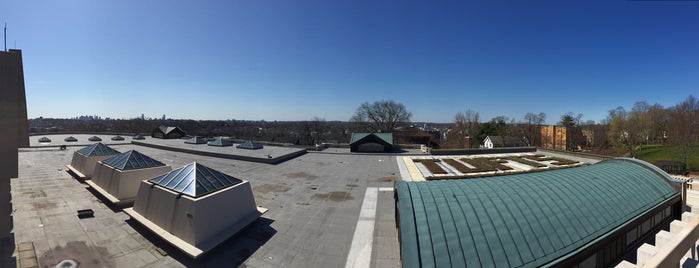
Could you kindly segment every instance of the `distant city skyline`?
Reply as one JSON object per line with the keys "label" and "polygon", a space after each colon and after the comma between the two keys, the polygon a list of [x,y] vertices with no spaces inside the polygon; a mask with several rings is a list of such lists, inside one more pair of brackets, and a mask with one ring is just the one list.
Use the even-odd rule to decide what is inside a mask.
{"label": "distant city skyline", "polygon": [[7,23],[7,48],[23,49],[28,118],[69,118],[87,114],[120,119],[166,115],[173,119],[297,121],[316,117],[347,122],[361,103],[387,99],[402,103],[413,115],[412,122],[451,123],[456,113],[470,109],[479,113],[483,122],[501,115],[521,121],[527,112],[547,114],[547,124],[555,124],[564,113],[583,114],[583,121],[605,119],[608,111],[619,106],[630,109],[637,100],[670,107],[699,92],[699,1],[467,1],[454,3],[379,1],[292,1],[272,2],[250,1],[207,1],[194,3],[165,1],[69,2],[9,0],[0,7],[0,23]]}

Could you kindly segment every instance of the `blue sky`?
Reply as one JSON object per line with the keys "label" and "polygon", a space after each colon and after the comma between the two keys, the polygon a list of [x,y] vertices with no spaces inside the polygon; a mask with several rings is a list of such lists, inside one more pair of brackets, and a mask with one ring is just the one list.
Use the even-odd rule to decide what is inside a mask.
{"label": "blue sky", "polygon": [[671,106],[699,92],[699,1],[324,1],[9,1],[0,4],[0,19],[8,23],[8,48],[22,48],[29,117],[70,117],[93,114],[115,118],[131,118],[136,116],[202,119],[307,120],[317,116],[332,120],[348,120],[361,103],[389,99],[402,103],[414,114],[413,121],[451,122],[457,112],[469,109],[479,112],[483,121],[502,114],[520,121],[527,112],[546,112],[548,123],[555,123],[564,112],[583,113],[583,120],[601,120],[616,106],[630,107],[639,100]]}

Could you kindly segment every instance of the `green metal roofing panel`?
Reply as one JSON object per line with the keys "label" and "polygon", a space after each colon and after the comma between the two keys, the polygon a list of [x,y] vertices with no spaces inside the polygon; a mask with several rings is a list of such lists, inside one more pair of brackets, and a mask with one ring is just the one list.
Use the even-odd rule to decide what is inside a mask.
{"label": "green metal roofing panel", "polygon": [[584,248],[653,208],[677,196],[677,192],[667,182],[663,175],[635,160],[615,159],[584,167],[487,178],[417,182],[397,182],[397,193],[399,206],[402,267],[529,267],[553,264],[570,254]]}
{"label": "green metal roofing panel", "polygon": [[129,170],[149,168],[154,167],[165,166],[165,164],[140,153],[140,152],[133,150],[128,151],[102,161],[102,163],[106,165],[114,168],[120,170]]}
{"label": "green metal roofing panel", "polygon": [[161,186],[170,190],[196,198],[225,189],[226,188],[243,182],[241,180],[194,162],[189,164],[171,171],[171,172],[158,176],[149,180],[150,182]]}
{"label": "green metal roofing panel", "polygon": [[105,145],[100,142],[91,145],[83,148],[77,151],[79,153],[86,156],[97,156],[116,155],[121,153],[111,148],[106,145]]}
{"label": "green metal roofing panel", "polygon": [[350,141],[350,145],[370,135],[373,135],[377,137],[390,144],[393,144],[393,138],[392,133],[352,133]]}

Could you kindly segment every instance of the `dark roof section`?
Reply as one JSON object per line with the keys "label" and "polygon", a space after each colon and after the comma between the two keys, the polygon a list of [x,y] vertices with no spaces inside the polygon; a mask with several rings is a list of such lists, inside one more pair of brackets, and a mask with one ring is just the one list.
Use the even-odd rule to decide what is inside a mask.
{"label": "dark roof section", "polygon": [[50,139],[46,137],[43,137],[39,139],[38,142],[43,143],[48,143],[52,141]]}
{"label": "dark roof section", "polygon": [[196,198],[225,189],[225,188],[236,185],[243,181],[194,162],[157,177],[150,179],[149,182],[163,187],[172,191]]}
{"label": "dark roof section", "polygon": [[526,147],[527,145],[526,141],[522,138],[517,137],[501,136],[487,136],[487,138],[490,138],[491,142],[492,142],[494,147]]}
{"label": "dark roof section", "polygon": [[129,170],[149,168],[154,167],[165,166],[165,164],[161,162],[151,158],[137,151],[133,150],[130,150],[124,153],[123,153],[102,161],[102,163],[106,165],[114,168],[118,170]]}
{"label": "dark roof section", "polygon": [[155,128],[151,134],[151,136],[155,138],[172,139],[178,139],[183,137],[187,134],[180,128],[175,126],[175,127],[160,126],[156,128]]}
{"label": "dark roof section", "polygon": [[93,136],[87,139],[90,141],[102,141],[102,139],[96,136]]}
{"label": "dark roof section", "polygon": [[397,189],[402,263],[403,267],[515,267],[526,266],[531,267],[555,264],[592,245],[623,227],[653,208],[677,198],[679,194],[666,182],[669,177],[652,166],[631,159],[613,159],[590,166],[489,178],[416,182],[397,181]]}
{"label": "dark roof section", "polygon": [[74,136],[70,136],[64,139],[65,142],[76,142],[78,141],[77,138],[73,137]]}
{"label": "dark roof section", "polygon": [[145,138],[143,135],[139,134],[138,134],[134,136],[133,135],[132,139],[137,140],[144,140]]}
{"label": "dark roof section", "polygon": [[228,146],[232,146],[233,144],[230,140],[221,138],[220,137],[215,140],[208,143],[209,146],[217,146],[221,147]]}
{"label": "dark roof section", "polygon": [[194,136],[196,137],[194,137],[190,139],[185,141],[184,143],[191,144],[203,144],[207,143],[206,140],[200,137]]}
{"label": "dark roof section", "polygon": [[115,155],[120,154],[120,152],[111,148],[106,145],[105,145],[100,142],[91,145],[83,148],[77,151],[79,153],[86,156],[98,156]]}
{"label": "dark roof section", "polygon": [[259,143],[251,141],[247,141],[237,146],[236,147],[236,148],[245,149],[251,149],[253,150],[258,149],[262,149],[263,147],[263,145]]}
{"label": "dark roof section", "polygon": [[118,135],[116,136],[111,138],[111,140],[116,141],[121,141],[125,140],[124,137]]}

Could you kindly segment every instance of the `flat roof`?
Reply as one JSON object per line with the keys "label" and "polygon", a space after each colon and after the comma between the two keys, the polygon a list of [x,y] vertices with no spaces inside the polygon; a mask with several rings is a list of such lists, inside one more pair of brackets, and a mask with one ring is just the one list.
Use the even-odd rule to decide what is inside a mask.
{"label": "flat roof", "polygon": [[396,182],[400,217],[400,232],[403,267],[439,266],[444,267],[512,267],[549,265],[565,259],[569,254],[592,245],[594,241],[610,234],[650,210],[679,196],[669,183],[667,178],[645,164],[631,159],[613,159],[588,166],[487,178],[415,182]]}
{"label": "flat roof", "polygon": [[[195,161],[224,173],[250,182],[257,205],[270,209],[262,217],[211,251],[194,260],[136,222],[118,208],[110,205],[94,195],[91,188],[70,176],[65,170],[64,165],[71,162],[73,152],[85,146],[69,146],[64,152],[55,147],[43,147],[19,149],[19,177],[11,181],[14,226],[13,233],[15,244],[33,241],[40,266],[52,266],[64,259],[71,259],[98,267],[192,267],[233,267],[245,265],[252,267],[342,267],[352,263],[374,267],[400,267],[400,252],[395,218],[394,181],[402,179],[403,172],[396,159],[405,154],[363,154],[349,153],[349,148],[330,148],[322,152],[312,152],[275,165],[177,152],[129,144],[111,144],[108,139],[102,139],[115,149],[121,151],[135,150],[173,167],[179,167]],[[76,210],[93,209],[94,218],[78,218]],[[183,140],[174,140],[179,146],[184,146]],[[62,142],[68,133],[57,138]],[[218,148],[205,145],[201,148],[214,149]],[[148,138],[147,140],[169,141]]]}
{"label": "flat roof", "polygon": [[[190,266],[213,267],[236,267],[243,264],[253,267],[344,267],[351,247],[354,233],[367,189],[392,188],[394,180],[399,179],[398,170],[393,155],[363,155],[312,153],[275,165],[189,154],[134,145],[109,146],[120,151],[136,150],[166,164],[177,167],[196,161],[219,171],[250,182],[258,206],[270,209],[262,217],[205,255],[193,260],[134,221],[119,209],[108,206],[81,183],[70,176],[63,167],[70,161],[74,151],[81,147],[69,147],[64,152],[54,148],[36,148],[22,149],[19,154],[19,178],[11,180],[13,206],[14,242],[34,242],[40,267],[55,265],[63,259],[72,259],[99,267],[186,267]],[[369,261],[374,266],[398,266],[400,262],[392,191],[380,191],[376,200],[376,227],[371,234],[372,253]],[[78,219],[76,210],[93,209],[95,218]],[[163,249],[167,256],[160,255],[158,248]]]}

